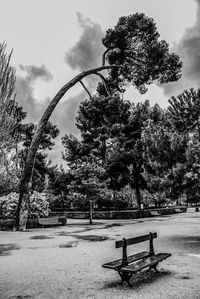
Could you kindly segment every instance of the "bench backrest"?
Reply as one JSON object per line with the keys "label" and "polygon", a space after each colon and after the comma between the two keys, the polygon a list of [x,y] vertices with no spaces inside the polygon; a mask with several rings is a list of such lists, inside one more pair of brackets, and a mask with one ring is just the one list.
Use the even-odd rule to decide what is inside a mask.
{"label": "bench backrest", "polygon": [[157,234],[156,232],[154,233],[149,233],[149,234],[136,237],[127,239],[124,238],[124,239],[117,241],[116,242],[116,248],[124,247],[125,245],[127,246],[138,243],[146,241],[152,239],[157,238]]}
{"label": "bench backrest", "polygon": [[148,234],[128,239],[124,238],[122,240],[116,241],[115,246],[116,244],[116,248],[121,248],[121,246],[123,250],[122,253],[122,263],[123,265],[127,265],[128,264],[127,259],[127,246],[134,244],[141,243],[139,242],[149,241],[149,254],[150,256],[154,255],[153,240],[155,238],[157,238],[157,234],[156,232],[152,233],[151,232]]}

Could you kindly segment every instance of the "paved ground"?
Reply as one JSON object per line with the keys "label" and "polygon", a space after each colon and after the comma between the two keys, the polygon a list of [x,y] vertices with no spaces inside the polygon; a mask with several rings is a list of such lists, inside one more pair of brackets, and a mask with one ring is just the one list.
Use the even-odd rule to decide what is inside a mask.
{"label": "paved ground", "polygon": [[[191,208],[187,213],[136,220],[122,220],[96,221],[93,226],[88,225],[88,221],[80,220],[70,220],[67,226],[58,228],[30,230],[24,233],[14,232],[0,232],[0,299],[12,298],[19,299],[26,298],[51,299],[96,298],[113,298],[149,298],[160,298],[164,299],[173,298],[187,299],[200,298],[200,212],[195,212]],[[171,252],[173,256],[159,265],[160,273],[144,273],[134,276],[131,282],[134,286],[130,289],[125,283],[122,287],[118,285],[119,279],[118,274],[114,271],[102,268],[101,264],[121,257],[121,250],[114,247],[114,241],[125,237],[131,237],[150,232],[157,231],[159,237],[155,241],[155,252]],[[131,247],[131,253],[148,248],[148,241]]]}

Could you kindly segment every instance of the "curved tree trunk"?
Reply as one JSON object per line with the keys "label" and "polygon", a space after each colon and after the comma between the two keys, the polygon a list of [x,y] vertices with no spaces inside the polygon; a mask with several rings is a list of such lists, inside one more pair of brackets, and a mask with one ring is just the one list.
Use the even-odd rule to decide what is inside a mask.
{"label": "curved tree trunk", "polygon": [[29,182],[32,174],[32,170],[34,165],[34,161],[40,142],[41,137],[47,124],[50,117],[56,106],[60,100],[68,90],[85,77],[92,74],[98,74],[98,72],[107,69],[115,68],[119,68],[122,66],[113,65],[109,66],[101,66],[101,67],[85,71],[81,73],[75,77],[60,89],[59,91],[52,100],[46,109],[40,121],[39,122],[31,144],[29,150],[28,154],[24,168],[21,181],[20,180],[19,193],[19,198],[18,205],[16,213],[16,230],[24,231],[26,228],[26,224],[28,215],[29,205]]}

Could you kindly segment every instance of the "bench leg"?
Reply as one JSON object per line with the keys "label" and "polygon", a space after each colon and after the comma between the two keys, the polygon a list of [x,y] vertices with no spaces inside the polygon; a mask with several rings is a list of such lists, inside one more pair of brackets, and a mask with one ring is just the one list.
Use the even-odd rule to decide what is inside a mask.
{"label": "bench leg", "polygon": [[132,273],[128,272],[130,273],[123,273],[119,271],[121,270],[118,270],[118,272],[122,280],[119,284],[122,285],[125,280],[129,286],[132,287],[132,284],[130,283],[130,279],[132,275]]}
{"label": "bench leg", "polygon": [[150,269],[153,268],[156,273],[159,273],[158,268],[157,270],[158,263],[150,267]]}

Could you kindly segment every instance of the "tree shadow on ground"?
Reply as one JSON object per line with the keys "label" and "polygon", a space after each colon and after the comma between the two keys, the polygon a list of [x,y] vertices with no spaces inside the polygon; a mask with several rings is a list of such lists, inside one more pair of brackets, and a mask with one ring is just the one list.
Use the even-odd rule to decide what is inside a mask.
{"label": "tree shadow on ground", "polygon": [[176,246],[187,251],[192,252],[194,251],[195,252],[197,251],[199,254],[200,242],[200,236],[198,235],[174,235],[176,236],[172,236],[168,239],[173,242],[176,243]]}
{"label": "tree shadow on ground", "polygon": [[33,298],[33,296],[29,295],[19,295],[10,297],[8,298],[12,299],[24,299]]}
{"label": "tree shadow on ground", "polygon": [[0,244],[0,256],[4,256],[12,254],[11,253],[11,251],[20,249],[20,247],[18,245],[14,244]]}
{"label": "tree shadow on ground", "polygon": [[122,224],[118,223],[111,223],[113,224],[109,224],[102,228],[109,228],[113,227],[124,226]]}
{"label": "tree shadow on ground", "polygon": [[78,245],[78,241],[70,241],[72,242],[68,242],[64,244],[60,244],[59,247],[62,248],[67,248],[76,247]]}
{"label": "tree shadow on ground", "polygon": [[69,235],[75,238],[87,241],[91,241],[93,242],[100,241],[104,241],[110,238],[107,236],[90,235],[89,235]]}
{"label": "tree shadow on ground", "polygon": [[92,224],[89,223],[89,220],[90,219],[85,219],[88,220],[88,222],[83,222],[71,223],[67,223],[67,226],[73,227],[76,226],[74,227],[81,226],[91,226],[89,227],[93,228],[93,226],[98,225],[105,225],[105,223],[101,222],[94,222],[94,220]]}
{"label": "tree shadow on ground", "polygon": [[42,239],[40,240],[45,239],[53,239],[53,237],[51,236],[43,235],[39,235],[37,236],[33,236],[29,239],[35,240],[38,239]]}
{"label": "tree shadow on ground", "polygon": [[58,233],[56,233],[57,235],[62,236],[74,236],[75,234],[89,231],[96,229],[95,230],[105,229],[113,227],[117,227],[122,226],[122,224],[116,223],[111,223],[113,224],[109,224],[102,227],[96,228],[90,227],[92,228],[83,228],[82,230],[78,230],[71,232],[62,231]]}
{"label": "tree shadow on ground", "polygon": [[93,229],[91,228],[85,228],[85,229],[73,231],[74,232],[68,232],[64,231],[57,233],[56,234],[60,236],[71,236],[73,233],[73,235],[77,233],[82,233],[83,232],[90,231]]}
{"label": "tree shadow on ground", "polygon": [[130,282],[132,285],[132,287],[129,287],[125,281],[122,286],[121,284],[120,286],[120,281],[110,282],[109,283],[105,282],[103,289],[110,288],[129,289],[135,288],[133,289],[136,290],[146,285],[151,284],[157,280],[166,279],[167,276],[174,275],[174,272],[167,270],[161,270],[157,273],[154,272],[154,270],[151,271],[143,271],[136,274],[132,276]]}

